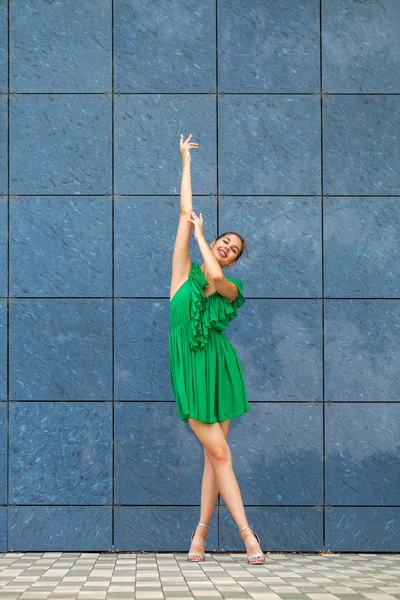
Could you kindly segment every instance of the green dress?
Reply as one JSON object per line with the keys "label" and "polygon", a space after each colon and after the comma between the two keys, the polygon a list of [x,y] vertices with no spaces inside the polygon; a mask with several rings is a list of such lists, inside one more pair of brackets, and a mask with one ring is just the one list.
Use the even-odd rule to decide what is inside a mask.
{"label": "green dress", "polygon": [[186,422],[189,417],[208,423],[218,422],[238,416],[249,411],[248,398],[242,368],[234,347],[223,332],[227,324],[237,316],[237,310],[245,301],[243,294],[243,283],[239,278],[225,277],[237,285],[239,293],[232,303],[225,297],[216,292],[204,297],[204,286],[209,283],[205,277],[198,263],[192,262],[188,278],[180,287],[170,301],[170,329],[168,337],[170,379],[179,417]]}

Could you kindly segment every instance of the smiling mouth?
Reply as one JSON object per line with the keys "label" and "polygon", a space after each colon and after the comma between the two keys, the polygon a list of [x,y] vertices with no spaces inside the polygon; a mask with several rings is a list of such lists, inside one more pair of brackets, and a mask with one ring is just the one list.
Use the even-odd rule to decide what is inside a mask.
{"label": "smiling mouth", "polygon": [[223,251],[219,249],[218,250],[218,251],[221,257],[222,256],[224,258],[226,258],[226,253]]}

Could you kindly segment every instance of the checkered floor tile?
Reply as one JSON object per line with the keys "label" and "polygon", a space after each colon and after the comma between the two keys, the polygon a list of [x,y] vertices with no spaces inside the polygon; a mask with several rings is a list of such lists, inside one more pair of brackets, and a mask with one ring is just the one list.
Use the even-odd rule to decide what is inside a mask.
{"label": "checkered floor tile", "polygon": [[206,562],[188,562],[185,553],[127,553],[32,552],[0,554],[0,600],[40,600],[44,599],[59,600],[87,599],[98,600],[158,599],[179,600],[193,599],[209,600],[218,598],[228,600],[252,599],[257,600],[400,600],[400,554],[329,554],[267,553],[264,565],[251,565],[247,563],[245,554],[206,553]]}

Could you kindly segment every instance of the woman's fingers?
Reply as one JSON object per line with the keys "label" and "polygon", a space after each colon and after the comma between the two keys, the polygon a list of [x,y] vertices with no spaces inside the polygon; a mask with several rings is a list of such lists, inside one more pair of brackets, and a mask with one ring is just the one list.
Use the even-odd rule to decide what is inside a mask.
{"label": "woman's fingers", "polygon": [[[192,136],[192,134],[191,133],[188,137],[183,143],[189,146],[198,145],[198,143],[190,142],[189,141]],[[180,137],[180,138],[182,142],[183,136],[183,134],[182,133]]]}

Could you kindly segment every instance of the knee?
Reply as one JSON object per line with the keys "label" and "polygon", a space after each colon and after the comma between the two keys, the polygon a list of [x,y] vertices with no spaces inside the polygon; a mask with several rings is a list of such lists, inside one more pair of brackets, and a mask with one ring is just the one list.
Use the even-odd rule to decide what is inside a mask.
{"label": "knee", "polygon": [[223,445],[225,446],[217,445],[207,448],[206,452],[210,460],[219,464],[223,464],[229,462],[231,457],[230,450],[228,444]]}

